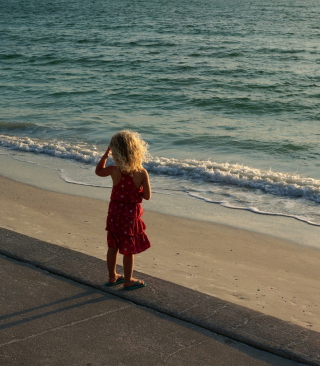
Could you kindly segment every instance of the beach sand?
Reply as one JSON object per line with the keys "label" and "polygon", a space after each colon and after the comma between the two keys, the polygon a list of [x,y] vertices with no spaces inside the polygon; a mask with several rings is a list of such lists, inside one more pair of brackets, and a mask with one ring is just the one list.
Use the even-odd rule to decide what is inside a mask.
{"label": "beach sand", "polygon": [[[152,243],[152,247],[144,253],[137,255],[135,269],[145,273],[246,307],[316,331],[320,331],[320,284],[319,275],[320,249],[297,244],[279,237],[264,234],[229,226],[228,215],[224,218],[226,225],[194,220],[146,211],[144,217],[147,227],[147,233]],[[105,221],[108,203],[101,200],[48,191],[0,177],[1,189],[1,227],[103,259],[106,253],[106,242]],[[292,229],[296,228],[297,221],[291,219]],[[265,220],[262,215],[259,220]],[[260,215],[250,214],[255,217]]]}

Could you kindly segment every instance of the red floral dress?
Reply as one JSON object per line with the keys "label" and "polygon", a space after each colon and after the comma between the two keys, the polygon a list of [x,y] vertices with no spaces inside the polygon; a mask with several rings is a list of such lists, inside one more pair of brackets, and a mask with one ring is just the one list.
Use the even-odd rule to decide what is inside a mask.
{"label": "red floral dress", "polygon": [[151,246],[150,242],[144,231],[146,226],[141,218],[143,211],[142,204],[141,206],[143,188],[138,189],[134,184],[132,176],[121,173],[121,179],[119,183],[113,187],[110,199],[107,220],[106,230],[108,231],[107,238],[108,247],[118,247],[121,254],[137,254],[146,250]]}

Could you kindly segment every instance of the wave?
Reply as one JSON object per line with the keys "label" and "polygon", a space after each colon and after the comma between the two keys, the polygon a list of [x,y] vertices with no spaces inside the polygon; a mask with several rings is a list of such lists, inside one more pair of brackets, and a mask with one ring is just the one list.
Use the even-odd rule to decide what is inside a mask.
{"label": "wave", "polygon": [[55,157],[74,160],[84,163],[91,164],[97,163],[100,153],[96,151],[96,146],[85,143],[77,143],[77,144],[65,142],[60,140],[54,139],[47,141],[42,140],[38,138],[20,137],[0,135],[0,146],[10,149],[20,151],[40,154],[44,154]]}
{"label": "wave", "polygon": [[6,131],[8,132],[13,131],[17,132],[18,131],[28,131],[38,129],[39,129],[43,128],[34,123],[28,122],[18,122],[14,123],[10,122],[6,122],[0,121],[0,130],[2,131]]}
{"label": "wave", "polygon": [[[251,190],[258,190],[267,194],[290,197],[301,198],[315,202],[320,204],[320,181],[311,177],[307,178],[294,174],[257,169],[246,166],[240,164],[220,163],[213,162],[209,160],[203,161],[192,159],[181,159],[158,157],[151,157],[145,166],[151,174],[171,177],[182,178],[187,181],[203,183],[229,185]],[[74,160],[83,163],[93,165],[97,164],[102,154],[100,148],[94,145],[79,141],[69,142],[54,139],[47,141],[36,138],[0,135],[0,146],[10,149],[27,152],[47,155],[59,158]]]}
{"label": "wave", "polygon": [[[38,124],[30,122],[8,122],[0,121],[0,131],[3,135],[0,134],[1,138],[1,142],[4,147],[6,143],[9,143],[7,147],[11,147],[11,143],[13,148],[20,145],[23,146],[25,151],[29,150],[26,145],[30,144],[27,141],[28,136],[32,136],[31,141],[33,141],[35,145],[39,143],[39,147],[47,143],[43,140],[39,140],[42,136],[51,134],[62,135],[66,138],[66,133],[73,133],[75,129],[79,132],[84,133],[91,129],[87,126],[91,124],[87,120],[85,126],[77,126],[76,128],[59,124],[53,125],[55,124],[46,125],[42,126]],[[16,134],[21,134],[18,136],[14,137]],[[4,135],[3,133],[7,133],[9,135]]]}
{"label": "wave", "polygon": [[294,174],[294,175],[282,172],[275,172],[271,170],[263,170],[251,168],[240,164],[220,163],[216,163],[211,161],[185,160],[162,158],[152,158],[154,160],[148,163],[148,170],[154,173],[173,176],[182,176],[186,179],[200,180],[204,182],[233,185],[244,188],[257,189],[269,194],[293,197],[300,197],[320,203],[320,181],[312,178],[304,178]]}
{"label": "wave", "polygon": [[[250,139],[243,139],[225,135],[210,135],[203,138],[203,136],[181,137],[175,139],[172,144],[176,146],[197,146],[200,148],[209,148],[213,146],[226,146],[230,145],[238,150],[253,151],[259,151],[275,155],[290,155],[300,153],[309,153],[314,154],[313,152],[315,145],[311,143],[291,142],[287,140],[281,142],[277,141],[265,141]],[[236,130],[237,127],[222,127],[226,130]]]}

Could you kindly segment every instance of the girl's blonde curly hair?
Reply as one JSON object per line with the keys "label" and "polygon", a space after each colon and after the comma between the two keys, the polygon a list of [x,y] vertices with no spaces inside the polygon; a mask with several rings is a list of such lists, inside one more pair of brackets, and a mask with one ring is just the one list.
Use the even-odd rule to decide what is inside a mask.
{"label": "girl's blonde curly hair", "polygon": [[110,147],[112,152],[113,159],[115,163],[120,169],[122,171],[133,173],[133,172],[141,170],[143,167],[142,165],[143,161],[147,161],[148,155],[148,144],[140,138],[140,136],[138,133],[124,130],[112,136],[110,143]]}

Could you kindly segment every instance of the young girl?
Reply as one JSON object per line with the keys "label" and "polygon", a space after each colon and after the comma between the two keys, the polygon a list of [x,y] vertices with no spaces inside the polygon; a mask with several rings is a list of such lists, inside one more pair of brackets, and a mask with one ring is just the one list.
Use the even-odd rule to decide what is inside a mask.
{"label": "young girl", "polygon": [[[113,183],[113,187],[110,200],[106,227],[108,248],[107,257],[107,264],[109,275],[109,281],[105,284],[110,287],[124,282],[124,289],[128,290],[135,289],[146,286],[144,281],[133,278],[134,255],[144,251],[150,247],[150,242],[144,231],[146,227],[141,218],[143,211],[141,203],[143,199],[149,200],[151,197],[151,190],[148,173],[142,166],[142,162],[146,159],[148,145],[140,137],[138,133],[127,131],[121,131],[112,137],[108,148],[97,165],[95,172],[97,175],[102,177],[111,176]],[[118,251],[123,255],[123,261],[124,277],[116,273],[116,267]],[[105,166],[110,152],[112,152],[113,159],[116,165]]]}

